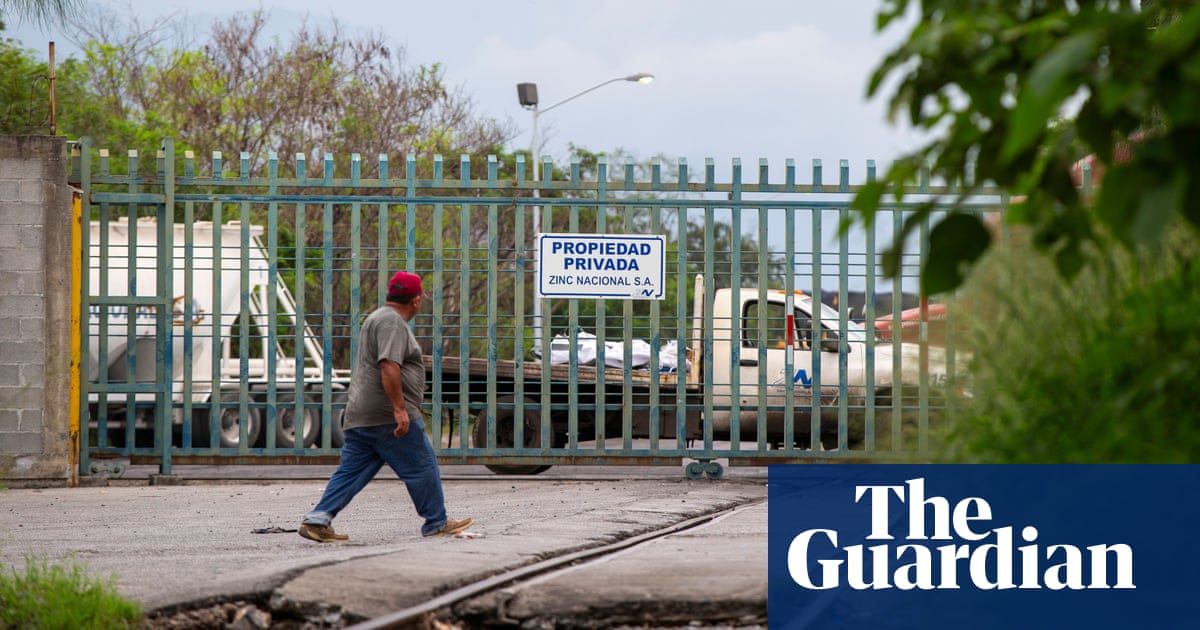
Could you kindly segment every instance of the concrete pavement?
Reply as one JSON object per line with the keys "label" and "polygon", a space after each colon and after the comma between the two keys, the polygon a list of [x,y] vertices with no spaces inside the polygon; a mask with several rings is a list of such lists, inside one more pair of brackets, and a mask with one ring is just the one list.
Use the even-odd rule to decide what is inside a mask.
{"label": "concrete pavement", "polygon": [[[474,516],[473,538],[421,538],[417,518],[402,484],[381,474],[334,523],[338,531],[352,536],[348,543],[316,544],[291,531],[258,534],[254,531],[295,530],[302,514],[318,501],[324,481],[301,479],[186,481],[184,485],[150,485],[136,480],[100,487],[0,491],[0,563],[21,567],[25,554],[82,564],[98,576],[114,575],[119,590],[149,611],[184,607],[196,601],[272,597],[300,609],[340,609],[347,618],[372,618],[427,601],[451,588],[568,551],[602,545],[723,508],[766,500],[765,468],[718,481],[686,479],[678,469],[658,469],[618,477],[610,470],[575,475],[568,466],[554,469],[561,475],[518,478],[456,472],[455,467],[443,468],[450,516]],[[632,620],[710,620],[713,614],[766,621],[767,529],[765,502],[736,511],[715,522],[627,550],[586,568],[559,572],[461,605],[458,614],[480,619],[561,620],[577,616],[625,616]]]}

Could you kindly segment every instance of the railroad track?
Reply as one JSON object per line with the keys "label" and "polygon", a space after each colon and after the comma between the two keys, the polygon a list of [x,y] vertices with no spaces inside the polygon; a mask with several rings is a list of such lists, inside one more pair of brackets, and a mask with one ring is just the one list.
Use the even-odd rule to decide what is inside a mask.
{"label": "railroad track", "polygon": [[734,506],[698,516],[658,529],[603,546],[567,553],[485,578],[454,589],[424,603],[399,610],[347,627],[347,630],[388,630],[412,627],[427,615],[448,609],[459,603],[499,590],[521,585],[535,579],[546,579],[558,571],[576,570],[590,563],[597,563],[626,550],[658,540],[684,531],[703,527],[737,511],[767,502],[764,498],[744,502]]}

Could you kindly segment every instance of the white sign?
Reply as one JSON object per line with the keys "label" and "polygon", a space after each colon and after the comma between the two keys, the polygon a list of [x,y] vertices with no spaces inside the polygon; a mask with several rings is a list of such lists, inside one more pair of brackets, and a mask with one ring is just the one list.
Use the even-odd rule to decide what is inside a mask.
{"label": "white sign", "polygon": [[537,244],[539,265],[538,290],[539,297],[580,298],[663,299],[665,279],[665,238],[661,235],[638,236],[553,233],[539,235]]}

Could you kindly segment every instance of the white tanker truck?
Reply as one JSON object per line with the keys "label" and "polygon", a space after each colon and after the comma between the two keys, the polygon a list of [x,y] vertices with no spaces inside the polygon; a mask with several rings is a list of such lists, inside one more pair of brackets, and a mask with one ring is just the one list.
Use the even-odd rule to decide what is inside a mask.
{"label": "white tanker truck", "polygon": [[[269,383],[275,382],[275,447],[313,446],[319,438],[326,369],[321,343],[306,324],[297,321],[294,297],[281,279],[271,293],[267,252],[261,240],[262,226],[246,225],[249,247],[242,248],[243,224],[235,222],[222,225],[218,241],[211,222],[194,222],[189,251],[184,224],[174,225],[172,364],[168,369],[173,382],[173,420],[175,428],[183,427],[185,379],[191,384],[192,446],[210,446],[213,416],[220,419],[215,435],[221,447],[238,447],[243,436],[239,423],[245,420],[247,442],[252,448],[265,442]],[[127,219],[109,221],[102,240],[100,222],[90,223],[88,291],[93,300],[88,311],[88,399],[91,428],[98,430],[101,414],[109,437],[119,444],[128,433],[125,417],[134,409],[135,435],[146,435],[154,426],[155,394],[110,392],[107,386],[156,381],[156,309],[152,306],[95,303],[103,296],[115,302],[130,294],[130,240],[135,239],[136,297],[155,296],[158,276],[158,225],[154,219],[137,220],[137,235],[132,235]],[[341,446],[340,417],[350,370],[331,370],[332,446]],[[276,336],[274,348],[268,348],[270,300],[275,299],[275,325],[289,328],[294,334]],[[243,361],[238,343],[242,315],[251,331],[247,343],[249,358]],[[298,323],[302,325],[302,367],[296,357],[294,332]],[[303,413],[296,414],[297,388],[303,390]],[[240,394],[243,381],[249,387],[245,406]],[[297,428],[302,426],[303,444],[296,444]],[[272,371],[268,351],[274,353]],[[248,299],[243,313],[243,291]]]}

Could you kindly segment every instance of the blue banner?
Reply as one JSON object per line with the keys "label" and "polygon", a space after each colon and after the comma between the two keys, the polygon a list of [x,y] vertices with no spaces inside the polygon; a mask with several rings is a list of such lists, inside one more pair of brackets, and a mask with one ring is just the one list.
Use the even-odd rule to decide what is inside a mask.
{"label": "blue banner", "polygon": [[922,629],[945,628],[1200,628],[1200,517],[1200,466],[1082,465],[986,466],[980,465],[771,465],[769,471],[769,623],[771,628]]}

